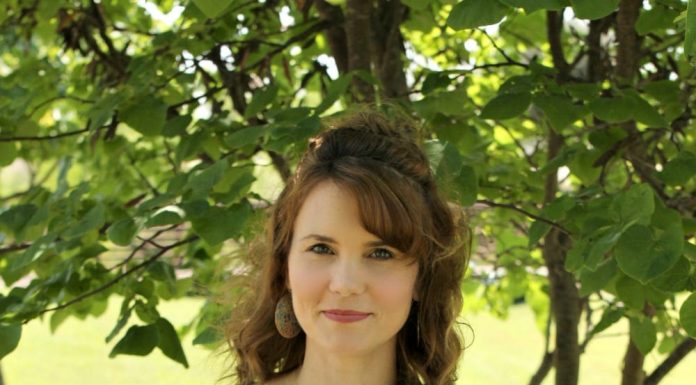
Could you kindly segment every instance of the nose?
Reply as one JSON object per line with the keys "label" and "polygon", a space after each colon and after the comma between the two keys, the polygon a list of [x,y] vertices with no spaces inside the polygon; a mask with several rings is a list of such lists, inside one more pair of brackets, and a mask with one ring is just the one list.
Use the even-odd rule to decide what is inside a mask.
{"label": "nose", "polygon": [[365,282],[364,273],[360,265],[359,258],[339,258],[333,267],[331,274],[331,280],[329,286],[329,290],[334,293],[344,297],[362,293],[365,289]]}

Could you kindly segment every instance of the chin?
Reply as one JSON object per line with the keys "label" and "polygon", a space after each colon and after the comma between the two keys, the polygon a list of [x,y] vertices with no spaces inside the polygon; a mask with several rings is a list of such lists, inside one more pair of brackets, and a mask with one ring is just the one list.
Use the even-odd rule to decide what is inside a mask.
{"label": "chin", "polygon": [[395,336],[390,340],[384,341],[374,336],[365,335],[364,331],[357,332],[337,331],[325,333],[319,338],[313,340],[320,347],[324,352],[337,355],[352,356],[362,355],[370,353],[381,347],[386,343],[392,340],[395,344]]}

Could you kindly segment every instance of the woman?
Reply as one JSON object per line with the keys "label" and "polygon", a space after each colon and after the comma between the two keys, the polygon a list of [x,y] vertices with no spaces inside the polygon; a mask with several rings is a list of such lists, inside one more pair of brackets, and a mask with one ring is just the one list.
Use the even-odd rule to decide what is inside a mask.
{"label": "woman", "polygon": [[225,331],[231,349],[236,356],[236,375],[240,384],[293,385],[333,384],[394,385],[426,384],[431,385],[454,385],[457,362],[464,347],[455,325],[462,303],[460,284],[466,265],[469,249],[468,233],[458,214],[440,197],[426,157],[407,125],[374,112],[360,112],[339,120],[312,140],[293,177],[279,196],[268,224],[265,246],[251,253],[251,265],[261,270],[243,303],[233,310]]}

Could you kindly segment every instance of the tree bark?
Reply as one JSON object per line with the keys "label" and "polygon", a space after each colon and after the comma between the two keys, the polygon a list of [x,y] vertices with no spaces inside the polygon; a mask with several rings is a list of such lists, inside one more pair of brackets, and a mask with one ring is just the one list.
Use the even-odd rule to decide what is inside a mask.
{"label": "tree bark", "polygon": [[622,379],[621,385],[642,385],[644,376],[643,368],[644,358],[643,354],[638,349],[630,338],[629,339],[628,347],[623,360]]}
{"label": "tree bark", "polygon": [[616,71],[617,79],[620,83],[628,84],[632,84],[638,69],[639,49],[639,38],[635,30],[635,24],[639,14],[642,4],[642,0],[621,0],[616,21],[616,34],[618,42]]}
{"label": "tree bark", "polygon": [[549,43],[554,66],[559,72],[559,76],[561,81],[567,80],[569,66],[564,54],[561,41],[561,37],[563,22],[563,14],[556,11],[547,11],[546,17],[547,29],[547,36]]}
{"label": "tree bark", "polygon": [[612,23],[613,19],[613,16],[608,16],[601,19],[591,21],[589,32],[587,37],[588,57],[588,80],[591,82],[596,82],[605,80],[610,69],[610,64],[606,57],[606,51],[601,44],[601,37],[608,29]]}
{"label": "tree bark", "polygon": [[[575,279],[564,267],[566,254],[569,247],[570,240],[567,235],[563,233],[556,228],[552,228],[544,238],[542,253],[548,272],[550,291],[551,310],[556,324],[555,347],[555,384],[560,385],[576,385],[578,381],[580,352],[578,340],[578,326],[580,314],[580,300]],[[555,68],[559,71],[558,78],[559,83],[567,82],[569,67],[563,52],[560,36],[562,31],[562,15],[554,11],[547,11],[547,35]],[[557,169],[552,169],[545,180],[545,190],[544,205],[548,204],[554,200],[558,188]],[[556,157],[563,145],[563,137],[549,127],[548,134],[548,147],[547,160],[550,161]]]}
{"label": "tree bark", "polygon": [[382,94],[386,99],[403,98],[408,95],[408,91],[402,58],[404,51],[403,40],[400,29],[400,24],[404,20],[407,9],[399,0],[379,0],[377,11],[372,19],[373,45],[372,53],[374,65],[382,86]]}
{"label": "tree bark", "polygon": [[[348,52],[348,62],[350,71],[362,70],[371,73],[371,36],[370,15],[372,11],[372,0],[347,0],[346,7],[346,24],[345,22]],[[374,89],[372,85],[356,76],[354,76],[352,81],[355,99],[359,102],[370,102],[374,101]]]}
{"label": "tree bark", "polygon": [[528,385],[540,385],[546,377],[550,371],[553,366],[553,359],[555,354],[552,352],[546,352],[543,357],[542,362],[536,373],[532,377]]}
{"label": "tree bark", "polygon": [[347,73],[349,69],[348,56],[348,49],[346,33],[344,26],[345,19],[340,7],[328,3],[324,0],[315,0],[316,7],[322,20],[326,20],[330,22],[332,26],[327,29],[326,34],[327,40],[333,57],[336,63],[339,73],[343,74]]}
{"label": "tree bark", "polygon": [[[578,381],[579,363],[578,325],[580,314],[580,300],[574,277],[564,269],[564,262],[570,241],[567,235],[553,227],[545,237],[542,251],[549,276],[551,308],[556,326],[555,343],[556,347],[555,364],[556,370],[555,384],[560,385],[576,385]],[[557,188],[557,171],[553,169],[546,178],[545,191],[545,204],[549,203],[554,199]],[[562,146],[562,136],[549,128],[549,145],[548,160],[554,159]]]}

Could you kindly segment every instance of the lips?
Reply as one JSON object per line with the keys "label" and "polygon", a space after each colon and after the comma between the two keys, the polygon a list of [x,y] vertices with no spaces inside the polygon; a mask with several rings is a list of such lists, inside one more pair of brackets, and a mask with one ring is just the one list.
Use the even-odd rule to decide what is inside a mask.
{"label": "lips", "polygon": [[357,322],[362,320],[368,317],[372,313],[368,313],[351,310],[339,309],[331,309],[321,312],[329,319],[341,323],[348,323]]}

